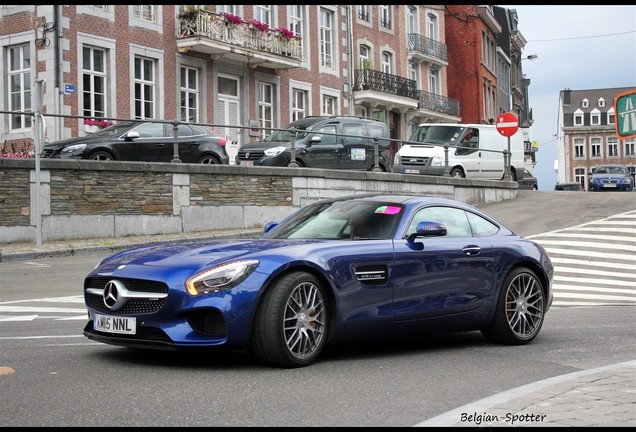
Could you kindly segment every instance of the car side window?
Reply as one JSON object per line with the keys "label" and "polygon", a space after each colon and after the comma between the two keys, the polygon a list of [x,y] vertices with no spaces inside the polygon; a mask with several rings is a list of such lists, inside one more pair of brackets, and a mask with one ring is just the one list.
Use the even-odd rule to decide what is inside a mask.
{"label": "car side window", "polygon": [[466,212],[467,217],[471,228],[473,237],[483,237],[490,236],[495,234],[499,231],[499,227],[491,222],[476,214],[470,212]]}
{"label": "car side window", "polygon": [[337,138],[335,134],[336,132],[336,125],[326,125],[312,132],[312,136],[316,133],[325,132],[329,134],[321,135],[321,140],[320,144],[332,145],[337,143]]}
{"label": "car side window", "polygon": [[164,137],[164,124],[160,123],[146,123],[134,129],[134,131],[139,133],[139,138],[160,138]]}
{"label": "car side window", "polygon": [[447,237],[457,238],[458,237],[472,237],[472,234],[469,222],[465,213],[463,210],[449,207],[427,207],[420,210],[416,213],[411,221],[406,234],[407,238],[411,234],[415,233],[417,228],[418,223],[425,221],[432,221],[441,223],[445,225],[447,229]]}
{"label": "car side window", "polygon": [[362,124],[346,124],[346,123],[342,125],[343,127],[343,132],[345,136],[344,139],[345,144],[350,145],[354,145],[363,143],[365,139],[364,138],[365,133]]}

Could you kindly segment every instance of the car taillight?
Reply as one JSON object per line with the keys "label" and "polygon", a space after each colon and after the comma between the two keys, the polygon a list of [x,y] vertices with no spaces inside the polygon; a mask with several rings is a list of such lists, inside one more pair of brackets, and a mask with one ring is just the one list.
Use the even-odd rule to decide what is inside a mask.
{"label": "car taillight", "polygon": [[219,145],[222,147],[225,147],[226,145],[226,139],[222,137],[220,137]]}

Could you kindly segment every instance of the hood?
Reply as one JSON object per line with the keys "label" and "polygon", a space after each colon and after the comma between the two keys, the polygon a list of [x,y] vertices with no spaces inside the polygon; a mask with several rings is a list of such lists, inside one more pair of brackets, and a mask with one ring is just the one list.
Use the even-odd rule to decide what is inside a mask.
{"label": "hood", "polygon": [[70,145],[79,144],[89,144],[95,142],[100,143],[104,143],[105,140],[110,140],[114,139],[120,135],[116,135],[111,131],[107,131],[99,131],[88,136],[82,137],[77,137],[45,144],[43,149],[59,149]]}
{"label": "hood", "polygon": [[269,240],[265,239],[243,240],[231,240],[212,240],[180,241],[143,246],[116,253],[104,259],[100,264],[100,269],[116,268],[122,265],[141,265],[162,267],[200,269],[231,260],[253,258],[258,259],[264,252],[271,256],[273,250],[277,251],[276,255],[285,255],[298,256],[298,251],[293,250],[298,246],[303,246],[309,243],[320,243],[320,240]]}
{"label": "hood", "polygon": [[253,151],[260,150],[282,146],[287,147],[291,147],[291,143],[288,141],[259,141],[257,142],[252,142],[244,144],[240,147],[242,151],[247,150]]}
{"label": "hood", "polygon": [[592,174],[591,178],[596,179],[616,179],[629,178],[629,175],[623,174],[618,174],[604,173],[602,174]]}

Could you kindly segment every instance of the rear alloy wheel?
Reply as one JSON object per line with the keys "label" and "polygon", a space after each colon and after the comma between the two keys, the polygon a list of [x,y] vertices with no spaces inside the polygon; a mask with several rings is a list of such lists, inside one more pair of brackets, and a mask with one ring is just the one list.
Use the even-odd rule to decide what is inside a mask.
{"label": "rear alloy wheel", "polygon": [[105,161],[115,160],[114,159],[111,154],[105,151],[98,151],[94,153],[90,156],[91,161],[92,160]]}
{"label": "rear alloy wheel", "polygon": [[328,307],[323,287],[317,277],[305,272],[294,272],[283,276],[267,291],[256,315],[252,343],[252,349],[257,358],[263,362],[274,366],[292,368],[307,366],[316,360],[326,343],[328,320]]}
{"label": "rear alloy wheel", "polygon": [[512,271],[505,279],[497,303],[494,318],[490,326],[482,331],[483,335],[493,342],[514,345],[520,345],[527,344],[535,338],[541,329],[544,320],[545,304],[545,292],[540,281],[534,272],[527,268],[519,268]]}
{"label": "rear alloy wheel", "polygon": [[199,159],[199,163],[202,164],[209,164],[213,165],[218,164],[220,163],[218,159],[211,155],[204,155]]}

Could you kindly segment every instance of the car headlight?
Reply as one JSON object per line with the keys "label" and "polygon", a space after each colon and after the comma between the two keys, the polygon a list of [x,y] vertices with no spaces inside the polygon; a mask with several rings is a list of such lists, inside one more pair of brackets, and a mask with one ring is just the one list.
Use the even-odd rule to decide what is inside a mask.
{"label": "car headlight", "polygon": [[62,149],[61,153],[73,153],[82,151],[86,148],[87,144],[78,144],[74,145],[68,146]]}
{"label": "car headlight", "polygon": [[400,156],[397,154],[395,154],[394,159],[394,163],[395,165],[399,165],[400,163]]}
{"label": "car headlight", "polygon": [[188,293],[194,296],[209,293],[215,293],[231,289],[239,284],[244,280],[255,270],[259,263],[259,260],[247,260],[243,261],[239,261],[226,264],[207,270],[188,279],[185,284]]}
{"label": "car headlight", "polygon": [[631,179],[627,178],[621,178],[620,180],[619,178],[619,183],[622,184],[631,184]]}
{"label": "car headlight", "polygon": [[442,155],[438,154],[437,154],[433,156],[431,164],[432,165],[438,166],[443,164],[444,159]]}
{"label": "car headlight", "polygon": [[267,156],[276,156],[286,150],[286,147],[281,146],[279,147],[275,147],[265,150],[264,153]]}

